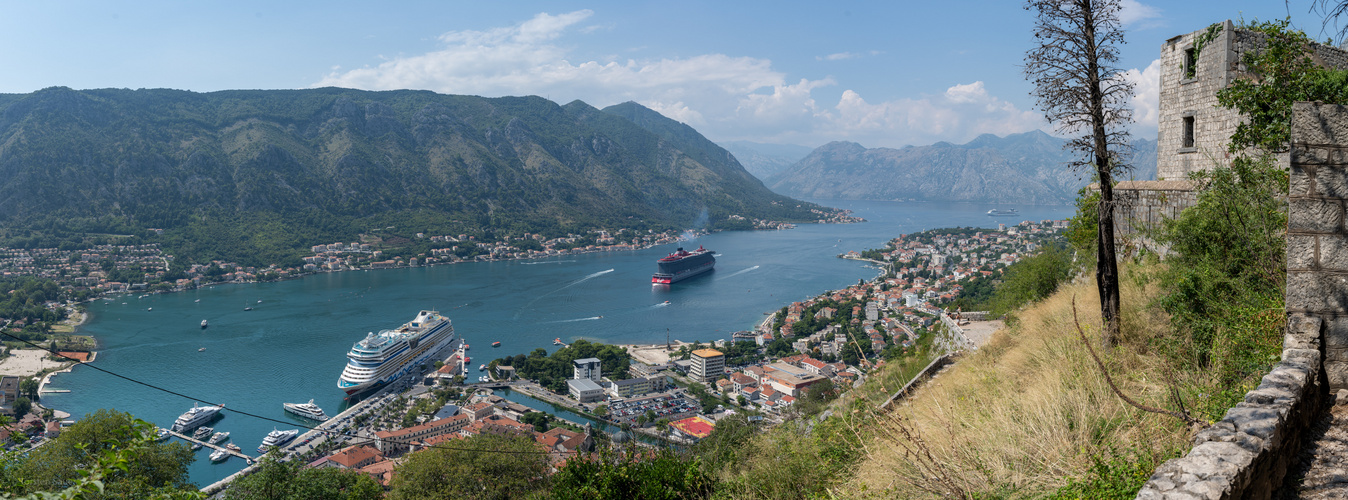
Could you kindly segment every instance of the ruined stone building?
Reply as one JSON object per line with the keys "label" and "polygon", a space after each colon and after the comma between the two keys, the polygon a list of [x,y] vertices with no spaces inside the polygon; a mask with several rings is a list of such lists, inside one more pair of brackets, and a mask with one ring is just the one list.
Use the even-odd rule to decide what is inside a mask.
{"label": "ruined stone building", "polygon": [[[1157,181],[1122,181],[1115,186],[1116,239],[1123,247],[1144,246],[1165,252],[1139,235],[1138,229],[1157,225],[1164,219],[1176,217],[1180,211],[1194,203],[1196,185],[1187,179],[1190,173],[1227,165],[1233,156],[1227,150],[1230,138],[1242,118],[1236,110],[1220,107],[1216,93],[1236,79],[1248,77],[1242,59],[1246,52],[1259,48],[1264,35],[1251,31],[1238,29],[1228,20],[1210,27],[1170,38],[1162,44],[1160,52],[1161,65],[1157,149]],[[1335,47],[1317,44],[1313,48],[1313,60],[1322,65],[1338,68],[1348,68],[1348,51]],[[1288,158],[1284,154],[1281,159],[1286,164]]]}

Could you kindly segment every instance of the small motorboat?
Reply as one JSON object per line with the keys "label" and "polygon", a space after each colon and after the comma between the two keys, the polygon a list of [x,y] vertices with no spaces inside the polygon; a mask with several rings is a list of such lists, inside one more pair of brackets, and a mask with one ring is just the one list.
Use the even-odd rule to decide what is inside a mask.
{"label": "small motorboat", "polygon": [[200,299],[197,299],[193,302],[199,303],[200,301]]}
{"label": "small motorboat", "polygon": [[147,310],[148,311],[152,311],[153,308],[152,307],[148,307]]}
{"label": "small motorboat", "polygon": [[202,347],[198,349],[198,352],[203,352],[207,349],[204,347]]}
{"label": "small motorboat", "polygon": [[208,326],[208,321],[205,319],[203,319],[200,324],[200,326],[202,329],[206,329]]}
{"label": "small motorboat", "polygon": [[485,366],[487,365],[483,364],[479,366],[479,371],[485,371]]}
{"label": "small motorboat", "polygon": [[497,341],[492,343],[492,347],[500,347],[501,343],[500,341]]}
{"label": "small motorboat", "polygon": [[562,345],[560,338],[555,338],[553,344],[554,345]]}

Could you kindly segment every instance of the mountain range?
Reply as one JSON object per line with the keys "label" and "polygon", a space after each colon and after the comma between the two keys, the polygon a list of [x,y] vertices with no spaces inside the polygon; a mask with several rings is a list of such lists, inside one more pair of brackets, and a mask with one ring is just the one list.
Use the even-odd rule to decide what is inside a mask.
{"label": "mountain range", "polygon": [[[799,198],[980,202],[1010,204],[1070,204],[1076,199],[1078,189],[1091,182],[1090,171],[1069,169],[1066,165],[1071,158],[1063,148],[1065,141],[1037,130],[1003,137],[985,134],[963,145],[941,142],[926,146],[908,146],[901,148],[866,148],[854,142],[833,142],[817,148],[794,165],[764,179],[766,185],[778,193]],[[1156,169],[1156,140],[1139,139],[1132,142],[1134,169],[1119,179],[1154,180]]]}
{"label": "mountain range", "polygon": [[488,98],[417,91],[372,92],[332,88],[301,90],[241,90],[204,93],[162,89],[110,89],[82,90],[54,87],[27,94],[0,94],[0,227],[8,238],[158,228],[190,254],[246,256],[353,238],[365,228],[396,226],[398,230],[444,234],[480,229],[557,233],[597,226],[673,229],[690,227],[702,219],[713,225],[731,215],[780,220],[814,220],[813,205],[772,193],[725,151],[689,127],[632,102],[600,110],[578,100],[562,106],[537,96]]}
{"label": "mountain range", "polygon": [[767,179],[789,168],[812,152],[813,148],[798,145],[786,144],[772,144],[747,141],[727,141],[718,144],[733,154],[749,173],[760,179]]}

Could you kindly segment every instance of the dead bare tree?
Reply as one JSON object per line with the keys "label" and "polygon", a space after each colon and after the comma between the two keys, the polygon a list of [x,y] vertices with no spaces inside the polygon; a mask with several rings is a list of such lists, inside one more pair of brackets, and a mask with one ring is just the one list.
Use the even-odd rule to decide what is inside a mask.
{"label": "dead bare tree", "polygon": [[1117,66],[1118,46],[1124,43],[1123,31],[1118,16],[1120,8],[1119,0],[1028,0],[1025,8],[1036,13],[1035,34],[1037,46],[1026,53],[1025,75],[1036,87],[1032,93],[1046,118],[1059,132],[1071,135],[1082,134],[1070,140],[1065,147],[1078,155],[1071,168],[1093,166],[1101,189],[1098,209],[1097,258],[1096,278],[1105,328],[1102,342],[1106,348],[1112,347],[1117,339],[1119,327],[1120,296],[1114,234],[1113,194],[1114,174],[1126,167],[1122,159],[1129,150],[1126,126],[1132,121],[1132,112],[1127,103],[1133,94],[1133,85]]}

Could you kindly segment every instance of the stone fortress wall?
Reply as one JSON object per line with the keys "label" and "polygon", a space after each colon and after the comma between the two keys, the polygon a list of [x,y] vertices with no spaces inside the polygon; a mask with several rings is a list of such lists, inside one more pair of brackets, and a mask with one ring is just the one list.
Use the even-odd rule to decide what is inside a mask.
{"label": "stone fortress wall", "polygon": [[1289,469],[1294,466],[1315,424],[1322,418],[1331,392],[1348,388],[1348,231],[1345,227],[1345,209],[1348,202],[1348,106],[1302,102],[1294,106],[1289,190],[1286,303],[1287,327],[1281,361],[1244,400],[1225,414],[1223,420],[1197,434],[1192,450],[1184,457],[1168,461],[1156,470],[1137,496],[1139,500],[1176,499],[1269,499],[1285,482]]}
{"label": "stone fortress wall", "polygon": [[[1290,174],[1287,243],[1286,332],[1281,360],[1253,391],[1217,423],[1199,433],[1190,452],[1159,467],[1139,493],[1137,499],[1251,499],[1272,497],[1283,484],[1308,442],[1336,390],[1340,404],[1348,400],[1348,140],[1348,106],[1305,102],[1293,106],[1291,152],[1283,158]],[[1215,92],[1243,74],[1239,55],[1260,45],[1260,34],[1235,30],[1230,21],[1224,22],[1221,34],[1190,60],[1186,52],[1207,29],[1173,38],[1163,45],[1157,181],[1119,185],[1116,215],[1129,232],[1172,216],[1195,201],[1174,181],[1227,162],[1226,143],[1240,118],[1235,112],[1216,107]],[[1317,45],[1313,58],[1321,65],[1348,69],[1348,50]],[[1193,78],[1186,78],[1185,64],[1195,64]]]}

